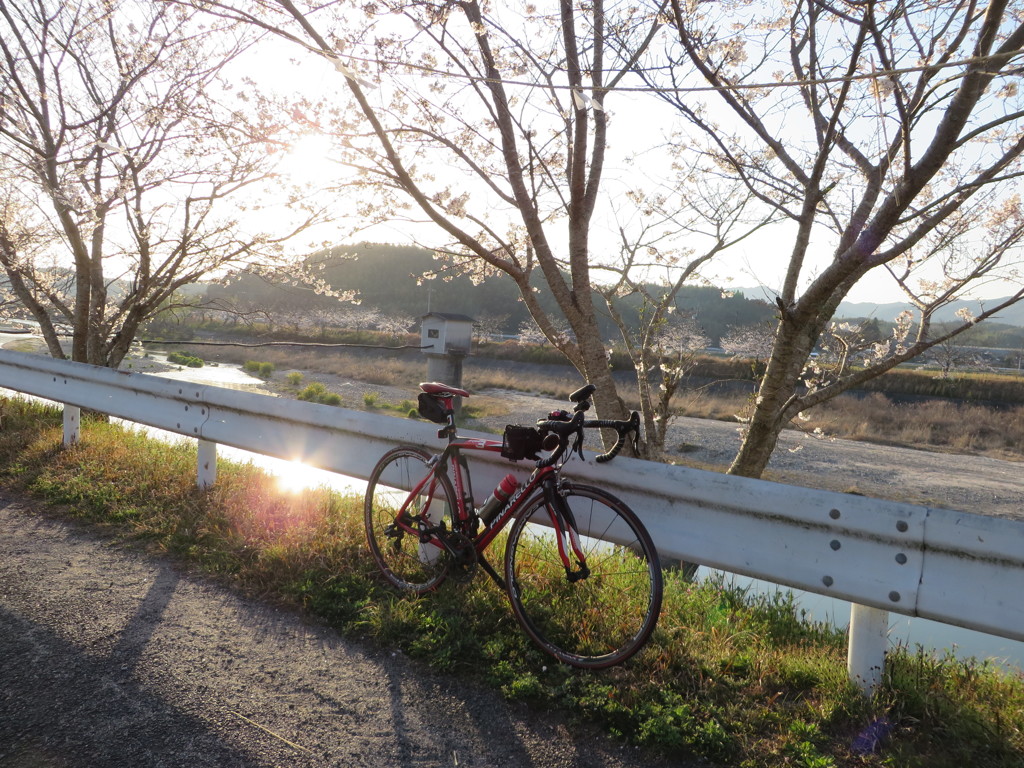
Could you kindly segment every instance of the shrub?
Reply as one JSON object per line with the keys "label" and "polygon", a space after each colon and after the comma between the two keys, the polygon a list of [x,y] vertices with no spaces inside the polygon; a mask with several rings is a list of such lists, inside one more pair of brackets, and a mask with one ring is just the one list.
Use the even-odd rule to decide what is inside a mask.
{"label": "shrub", "polygon": [[340,395],[328,391],[324,384],[317,382],[312,382],[303,389],[296,397],[300,400],[335,406],[341,405],[342,399]]}
{"label": "shrub", "polygon": [[320,397],[327,393],[325,385],[319,382],[313,382],[306,386],[297,396],[299,400],[318,402]]}
{"label": "shrub", "polygon": [[265,379],[271,378],[275,369],[274,363],[268,362],[261,362],[249,360],[242,365],[244,371],[254,376]]}
{"label": "shrub", "polygon": [[203,367],[204,361],[200,358],[196,356],[181,352],[170,352],[167,357],[167,362],[192,368],[198,368]]}
{"label": "shrub", "polygon": [[287,374],[286,379],[287,383],[291,386],[298,387],[301,383],[304,377],[301,372],[295,371]]}

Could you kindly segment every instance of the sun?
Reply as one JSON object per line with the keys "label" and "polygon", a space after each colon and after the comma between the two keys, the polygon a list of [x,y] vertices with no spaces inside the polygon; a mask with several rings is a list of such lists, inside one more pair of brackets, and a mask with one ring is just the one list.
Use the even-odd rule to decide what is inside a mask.
{"label": "sun", "polygon": [[309,133],[298,137],[281,157],[276,168],[277,172],[299,185],[317,188],[324,188],[337,183],[343,174],[342,166],[330,158],[333,141],[331,137],[323,134]]}
{"label": "sun", "polygon": [[286,461],[277,471],[277,485],[282,492],[291,493],[300,493],[306,490],[317,488],[325,484],[324,471],[308,465],[299,460]]}

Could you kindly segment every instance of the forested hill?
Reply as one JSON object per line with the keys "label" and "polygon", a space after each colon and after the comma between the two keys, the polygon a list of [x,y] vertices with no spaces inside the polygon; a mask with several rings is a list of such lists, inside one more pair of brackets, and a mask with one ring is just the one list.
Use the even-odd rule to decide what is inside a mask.
{"label": "forested hill", "polygon": [[[502,333],[515,334],[529,317],[515,284],[505,275],[494,275],[477,282],[448,270],[428,250],[412,246],[365,243],[354,246],[341,246],[312,255],[309,260],[333,289],[358,291],[361,306],[375,308],[386,314],[401,315],[417,318],[430,311],[467,314]],[[775,309],[764,301],[748,301],[739,293],[730,297],[715,287],[687,286],[680,293],[676,302],[679,310],[694,315],[714,345],[729,327],[747,326],[771,318]],[[252,276],[244,276],[229,286],[208,286],[207,295],[283,312],[326,307],[337,302],[291,286],[270,284]],[[638,298],[630,297],[622,301],[624,315],[630,320],[637,318]],[[609,319],[602,329],[608,339],[617,335]],[[549,307],[554,306],[550,296],[541,288],[540,300]],[[433,280],[424,277],[437,273]]]}

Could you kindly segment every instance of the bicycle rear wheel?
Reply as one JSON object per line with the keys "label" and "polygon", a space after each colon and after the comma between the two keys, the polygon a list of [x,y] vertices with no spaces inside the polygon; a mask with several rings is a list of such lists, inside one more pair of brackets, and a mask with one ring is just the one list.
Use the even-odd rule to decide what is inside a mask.
{"label": "bicycle rear wheel", "polygon": [[451,559],[447,551],[438,544],[436,537],[421,536],[408,532],[397,525],[396,519],[404,503],[409,500],[402,520],[416,531],[443,525],[449,531],[453,530],[452,522],[455,506],[455,493],[448,476],[438,475],[415,496],[408,498],[412,489],[431,472],[428,466],[429,454],[416,447],[399,447],[387,452],[376,465],[368,482],[364,505],[364,519],[369,549],[385,577],[394,585],[401,589],[421,594],[435,589],[447,576]]}
{"label": "bicycle rear wheel", "polygon": [[[659,558],[648,533],[634,513],[616,497],[593,486],[569,484],[564,498],[576,522],[589,575],[573,582],[568,576],[559,552],[553,515],[542,494],[533,499],[513,524],[507,544],[505,567],[510,600],[516,616],[525,632],[544,650],[570,665],[595,670],[619,664],[635,654],[652,634],[661,608],[663,586]],[[569,549],[574,571],[580,567]]]}

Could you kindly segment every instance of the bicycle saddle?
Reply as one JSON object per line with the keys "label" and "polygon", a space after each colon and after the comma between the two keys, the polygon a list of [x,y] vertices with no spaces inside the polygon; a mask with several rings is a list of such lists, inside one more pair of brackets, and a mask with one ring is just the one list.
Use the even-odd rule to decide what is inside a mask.
{"label": "bicycle saddle", "polygon": [[470,393],[466,390],[450,386],[446,384],[434,382],[428,382],[419,384],[422,391],[431,395],[443,397],[469,397]]}

